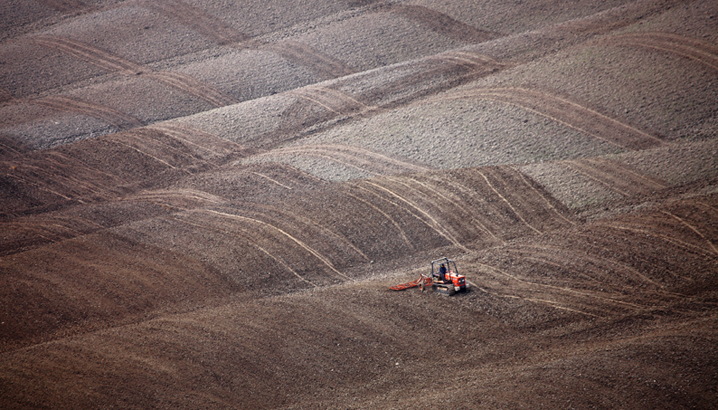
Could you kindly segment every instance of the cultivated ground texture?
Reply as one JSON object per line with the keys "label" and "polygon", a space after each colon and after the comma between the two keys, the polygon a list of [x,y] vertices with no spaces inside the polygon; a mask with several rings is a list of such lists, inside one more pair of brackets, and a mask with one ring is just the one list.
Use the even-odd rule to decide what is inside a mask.
{"label": "cultivated ground texture", "polygon": [[[718,399],[718,1],[626,0],[451,0],[8,0],[0,2],[0,409],[715,409]],[[428,273],[429,261],[444,256],[454,259],[471,284],[470,291],[451,297],[412,289],[396,293],[388,288]]]}

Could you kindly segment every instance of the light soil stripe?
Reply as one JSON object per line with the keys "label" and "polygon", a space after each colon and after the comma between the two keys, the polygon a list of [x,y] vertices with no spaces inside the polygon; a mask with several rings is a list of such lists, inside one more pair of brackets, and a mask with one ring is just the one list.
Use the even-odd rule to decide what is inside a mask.
{"label": "light soil stripe", "polygon": [[380,200],[388,203],[407,212],[410,215],[437,232],[441,236],[451,242],[451,240],[445,236],[439,231],[431,224],[420,216],[416,214],[409,209],[397,203],[383,197],[377,193],[365,187],[363,187],[357,184],[351,186],[353,186],[357,188],[367,192],[372,195],[376,197]]}
{"label": "light soil stripe", "polygon": [[225,213],[212,210],[204,210],[203,212],[211,213],[233,219],[248,221],[256,223],[270,227],[284,235],[309,252],[321,261],[334,272],[340,276],[345,278],[348,280],[353,281],[354,280],[336,269],[331,262],[303,242],[294,237],[285,231],[275,226],[259,220],[247,217]]}
{"label": "light soil stripe", "polygon": [[[276,257],[262,247],[248,236],[243,234],[244,239],[248,240],[254,246],[262,252],[277,262],[294,275],[302,281],[307,283],[315,287],[319,287],[317,285],[308,280],[304,278],[295,271],[281,259]],[[235,235],[234,233],[224,230],[212,227],[199,224],[175,217],[171,215],[171,218],[186,224],[193,225],[205,229],[223,233],[229,236]]]}
{"label": "light soil stripe", "polygon": [[604,186],[610,190],[618,193],[626,197],[630,197],[632,195],[617,188],[613,185],[594,176],[590,174],[581,168],[581,166],[574,161],[565,161],[564,164],[569,168],[590,179],[595,181]]}
{"label": "light soil stripe", "polygon": [[[458,181],[453,177],[449,176],[448,178],[454,179],[454,181],[449,180],[443,181],[446,183],[456,187],[471,196],[475,198],[481,199],[475,190],[468,188]],[[480,229],[484,230],[488,233],[494,238],[498,241],[505,244],[506,242],[504,239],[500,238],[492,231],[476,218],[472,217],[472,221],[479,225]]]}
{"label": "light soil stripe", "polygon": [[369,206],[374,209],[381,214],[395,226],[402,238],[406,244],[410,249],[414,249],[414,247],[409,240],[406,235],[404,231],[396,221],[389,215],[373,204],[365,200],[360,198],[349,192],[346,192],[347,195]]}
{"label": "light soil stripe", "polygon": [[[165,161],[152,155],[141,150],[126,143],[116,140],[115,140],[111,142],[113,142],[119,145],[122,145],[127,147],[138,152],[139,153],[154,159],[161,163],[162,163],[173,169],[177,169],[176,167]],[[183,170],[187,173],[189,171]]]}
{"label": "light soil stripe", "polygon": [[529,182],[523,172],[522,172],[514,167],[511,167],[516,173],[520,175],[523,182],[530,188],[537,193],[538,196],[546,203],[548,207],[552,210],[561,218],[566,221],[575,226],[576,222],[571,220],[567,218],[553,206],[549,200],[539,191],[531,184]]}
{"label": "light soil stripe", "polygon": [[536,100],[535,103],[541,103],[541,100],[552,102],[550,101],[560,102],[571,106],[576,114],[583,112],[608,122],[615,128],[626,130],[630,133],[637,134],[652,141],[659,145],[664,143],[657,138],[596,111],[560,97],[546,93],[542,93],[528,89],[520,88],[495,88],[493,89],[480,89],[455,92],[447,95],[427,99],[422,103],[429,103],[437,101],[470,98],[482,98],[494,100],[521,108],[552,120],[615,146],[622,148],[626,148],[625,146],[588,130],[579,125],[573,124],[558,118],[548,113],[529,106],[527,102],[522,101],[522,97]]}
{"label": "light soil stripe", "polygon": [[542,299],[523,297],[514,295],[510,295],[504,294],[505,295],[498,294],[494,294],[497,296],[518,299],[538,303],[543,303],[555,308],[585,315],[600,318],[604,317],[575,309],[569,308],[558,303],[553,301]]}
{"label": "light soil stripe", "polygon": [[452,237],[452,235],[447,232],[443,232],[439,228],[442,226],[434,218],[415,204],[394,192],[373,182],[367,180],[364,182],[381,190],[384,191],[415,209],[429,219],[433,224],[433,226],[430,224],[435,231],[448,240],[456,246],[462,249],[467,250],[462,244]]}
{"label": "light soil stripe", "polygon": [[714,257],[713,252],[707,251],[703,248],[671,237],[670,236],[658,233],[644,229],[635,228],[616,224],[607,222],[602,223],[597,223],[598,226],[603,226],[615,229],[626,231],[634,232],[644,234],[651,236],[660,238],[675,245],[695,250],[698,254],[699,253],[703,254],[708,257]]}
{"label": "light soil stripe", "polygon": [[470,209],[468,209],[464,206],[456,201],[443,194],[436,188],[428,185],[416,179],[411,177],[406,177],[410,180],[424,187],[434,193],[441,198],[445,200],[453,205],[458,209],[462,210],[466,214],[471,216],[472,222],[476,222],[481,230],[484,231],[498,240],[495,235],[482,224],[473,217],[473,214]]}
{"label": "light soil stripe", "polygon": [[518,218],[525,224],[536,232],[541,234],[542,232],[535,228],[524,219],[511,204],[508,200],[495,189],[488,179],[481,171],[477,170],[478,173],[483,177],[487,184],[511,209]]}
{"label": "light soil stripe", "polygon": [[359,249],[355,246],[345,237],[336,233],[330,229],[318,223],[312,219],[304,216],[301,216],[286,210],[279,210],[273,207],[272,211],[281,213],[283,216],[288,215],[288,216],[297,220],[313,226],[327,233],[331,236],[344,243],[354,250],[358,254],[368,261],[370,259]]}
{"label": "light soil stripe", "polygon": [[603,161],[599,159],[587,159],[587,162],[594,164],[607,164],[615,167],[619,169],[623,172],[625,172],[637,178],[645,181],[649,185],[655,188],[661,188],[659,189],[667,188],[667,185],[663,184],[656,180],[640,173],[634,171],[620,163],[617,162]]}
{"label": "light soil stripe", "polygon": [[[389,166],[394,166],[402,168],[410,172],[424,172],[432,170],[422,166],[413,164],[365,149],[353,146],[332,144],[322,144],[320,145],[307,145],[288,147],[261,154],[263,156],[268,156],[273,154],[292,153],[313,152],[311,151],[330,153],[337,153],[337,155],[358,157],[363,156],[383,162]],[[366,162],[366,160],[357,159],[361,162]],[[350,154],[343,153],[347,152]]]}
{"label": "light soil stripe", "polygon": [[278,185],[289,190],[292,190],[293,188],[283,184],[263,174],[256,172],[253,171],[252,174],[256,175],[268,180],[273,183]]}
{"label": "light soil stripe", "polygon": [[573,289],[551,285],[533,282],[521,279],[502,270],[490,265],[478,263],[478,265],[482,266],[499,274],[527,285],[549,288],[577,295],[606,301],[617,304],[624,304],[638,309],[642,308],[642,306],[609,298],[599,296],[588,293],[577,291]]}
{"label": "light soil stripe", "polygon": [[[26,184],[35,186],[42,190],[49,192],[64,199],[69,200],[73,200],[73,199],[64,195],[45,186],[38,183],[34,182],[15,174],[10,174],[11,178],[18,179],[26,183]],[[79,203],[84,203],[81,199],[76,199]]]}
{"label": "light soil stripe", "polygon": [[328,105],[312,97],[311,94],[301,92],[300,90],[296,90],[291,93],[295,95],[299,98],[309,101],[318,105],[332,112],[337,115],[341,115],[341,113]]}
{"label": "light soil stripe", "polygon": [[694,226],[689,223],[683,219],[669,212],[665,211],[660,211],[663,213],[675,219],[681,223],[692,230],[704,240],[705,240],[712,249],[714,253],[718,254],[718,248],[707,238]]}

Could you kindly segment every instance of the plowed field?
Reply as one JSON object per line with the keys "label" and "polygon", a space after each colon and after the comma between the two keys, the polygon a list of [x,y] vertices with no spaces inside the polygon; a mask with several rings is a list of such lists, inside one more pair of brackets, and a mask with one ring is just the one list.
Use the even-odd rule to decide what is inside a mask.
{"label": "plowed field", "polygon": [[[0,6],[0,409],[227,409],[495,409],[499,408],[714,409],[718,404],[718,56],[718,3],[714,0],[530,1],[337,1],[56,0],[7,2]],[[449,256],[469,283],[468,291],[449,296],[417,288],[394,292],[388,288],[430,274],[430,261]]]}

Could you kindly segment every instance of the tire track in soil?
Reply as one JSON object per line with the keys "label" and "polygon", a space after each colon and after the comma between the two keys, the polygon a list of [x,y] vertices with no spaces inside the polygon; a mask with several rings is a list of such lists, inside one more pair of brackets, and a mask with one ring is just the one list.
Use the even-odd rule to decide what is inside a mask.
{"label": "tire track in soil", "polygon": [[342,193],[368,206],[380,214],[391,223],[396,229],[404,242],[411,251],[415,250],[415,248],[398,222],[388,214],[378,207],[372,203],[368,201],[363,199],[347,190]]}
{"label": "tire track in soil", "polygon": [[240,32],[216,16],[209,15],[203,10],[178,0],[154,0],[141,3],[147,8],[158,12],[179,22],[218,44],[233,46],[242,49],[267,49],[296,64],[312,70],[324,80],[342,77],[356,72],[356,70],[335,57],[323,53],[307,44],[295,41],[286,41],[275,43],[268,43],[251,40],[251,36]]}
{"label": "tire track in soil", "polygon": [[658,32],[648,32],[644,33],[636,33],[617,35],[609,37],[603,40],[604,44],[623,46],[634,46],[663,51],[693,60],[714,70],[718,70],[718,46],[702,40],[670,33]]}
{"label": "tire track in soil", "polygon": [[141,2],[143,7],[156,11],[183,24],[220,45],[224,45],[249,40],[250,36],[240,32],[227,23],[215,16],[210,15],[203,10],[179,0],[150,0]]}
{"label": "tire track in soil", "polygon": [[[384,179],[402,187],[406,189],[406,197],[410,197],[419,205],[428,212],[442,215],[443,226],[447,232],[451,231],[453,236],[463,243],[474,242],[478,239],[486,240],[484,235],[487,233],[496,239],[495,235],[482,224],[475,220],[474,216],[475,212],[470,208],[462,203],[461,199],[445,188],[440,179],[433,179],[424,175],[411,175],[391,177],[385,175]],[[467,224],[467,220],[473,223]]]}
{"label": "tire track in soil", "polygon": [[460,99],[486,99],[510,104],[537,114],[620,148],[632,150],[642,150],[658,146],[664,143],[660,139],[592,109],[563,97],[545,91],[522,88],[486,88],[451,92],[446,95],[427,99],[419,103],[424,104],[442,101]]}
{"label": "tire track in soil", "polygon": [[[426,183],[422,181],[415,176],[406,176],[406,180],[419,185],[424,188],[423,195],[428,198],[434,195],[440,199],[452,205],[458,212],[451,211],[437,203],[436,204],[445,213],[459,219],[459,227],[468,232],[466,221],[470,221],[472,225],[478,228],[479,232],[488,234],[495,240],[500,241],[492,231],[474,217],[474,213],[470,207],[466,205],[460,195],[455,194],[452,189],[447,189],[447,185],[453,186],[453,182],[448,182],[442,179],[439,175],[433,174],[425,174],[421,177],[426,179]],[[465,232],[466,237],[470,238],[483,237],[477,231],[472,229],[468,234]]]}
{"label": "tire track in soil", "polygon": [[664,214],[676,220],[690,229],[694,232],[707,243],[714,253],[718,256],[718,249],[712,241],[708,238],[695,226],[691,224],[682,218],[670,212],[666,211],[660,211]]}
{"label": "tire track in soil", "polygon": [[204,83],[191,76],[176,72],[161,71],[157,72],[152,72],[142,75],[153,80],[160,83],[176,89],[205,101],[214,107],[217,108],[236,103],[237,101],[211,85]]}
{"label": "tire track in soil", "polygon": [[[296,97],[297,101],[283,112],[280,127],[256,138],[253,145],[266,149],[299,137],[300,133],[307,135],[327,129],[358,117],[362,118],[383,113],[387,110],[405,105],[419,98],[440,92],[509,67],[485,55],[466,51],[453,51],[411,62],[412,67],[408,75],[405,67],[392,69],[381,73],[369,72],[358,78],[339,80],[333,87],[351,86],[355,81],[379,82],[382,86],[372,87],[356,97],[332,88],[312,86],[293,90],[287,93]],[[387,79],[373,80],[369,77],[385,74]],[[443,82],[437,83],[437,78],[441,78]],[[388,96],[393,96],[392,100],[386,100]],[[398,75],[390,75],[392,70]]]}
{"label": "tire track in soil", "polygon": [[[409,63],[412,70],[407,71],[404,65],[382,71],[379,75],[386,76],[390,80],[374,80],[381,83],[381,87],[374,87],[362,92],[361,96],[362,100],[371,102],[382,110],[400,107],[420,98],[430,96],[466,83],[489,75],[511,67],[511,65],[497,61],[491,57],[478,53],[467,51],[450,51]],[[364,81],[371,81],[370,77],[378,74],[369,72],[353,80]],[[436,78],[443,78],[442,82],[437,83]],[[394,99],[382,102],[389,96]]]}
{"label": "tire track in soil", "polygon": [[167,136],[183,143],[191,146],[201,152],[206,153],[207,157],[211,159],[219,159],[226,158],[234,154],[246,151],[241,145],[226,139],[185,124],[156,123],[151,125],[146,128],[160,132]]}
{"label": "tire track in soil", "polygon": [[271,151],[263,154],[257,155],[258,158],[265,157],[273,157],[285,155],[297,155],[319,157],[348,166],[349,166],[376,176],[381,175],[414,172],[425,172],[431,169],[403,161],[359,147],[331,144],[321,145],[306,145],[289,147]]}
{"label": "tire track in soil", "polygon": [[[504,243],[511,238],[574,226],[576,222],[572,221],[570,212],[558,203],[552,203],[550,195],[527,180],[523,173],[510,166],[490,167],[473,168],[450,172],[441,176],[442,183],[449,183],[464,196],[465,200],[475,210],[472,216],[500,243]],[[519,188],[528,185],[529,189]]]}
{"label": "tire track in soil", "polygon": [[716,256],[712,249],[709,250],[697,245],[678,239],[667,234],[658,232],[652,225],[647,225],[640,222],[642,221],[615,221],[617,222],[609,221],[607,222],[600,222],[596,225],[609,229],[626,232],[630,232],[642,235],[644,235],[661,240],[682,248],[689,252],[701,254],[707,258],[715,259]]}
{"label": "tire track in soil", "polygon": [[[528,227],[538,234],[542,233],[540,230],[533,226],[530,222],[526,220],[522,214],[531,215],[531,211],[525,212],[519,212],[510,201],[504,196],[510,194],[512,191],[507,183],[503,181],[502,176],[497,172],[490,169],[492,168],[486,168],[482,171],[477,169],[476,171],[484,180],[486,184],[490,189],[497,196],[510,208],[514,215]],[[500,184],[502,189],[500,193],[495,184]],[[493,183],[489,180],[489,176],[495,182]]]}
{"label": "tire track in soil", "polygon": [[668,187],[667,183],[642,174],[638,171],[616,161],[604,158],[590,158],[588,159],[563,161],[558,163],[565,167],[589,178],[597,182],[611,190],[627,197],[650,194]]}
{"label": "tire track in soil", "polygon": [[259,48],[266,49],[298,65],[308,68],[320,76],[322,80],[327,80],[346,76],[355,73],[356,69],[346,64],[340,60],[324,53],[304,43],[293,41],[283,41],[275,43],[265,43]]}
{"label": "tire track in soil", "polygon": [[[505,244],[506,240],[498,234],[498,226],[493,226],[493,229],[489,228],[489,225],[497,225],[486,216],[488,214],[483,207],[477,204],[485,202],[485,198],[481,196],[478,191],[467,186],[461,181],[450,173],[448,174],[444,174],[440,179],[440,183],[450,185],[455,190],[459,190],[464,197],[463,200],[467,197],[471,200],[465,202],[470,203],[476,209],[471,218],[471,222],[475,224],[481,230],[486,232],[499,243]],[[476,218],[482,218],[480,220]]]}
{"label": "tire track in soil", "polygon": [[216,215],[223,218],[232,219],[258,225],[269,230],[278,232],[285,237],[292,241],[296,245],[308,252],[319,260],[333,272],[337,275],[349,281],[353,281],[353,279],[336,269],[332,262],[327,258],[301,240],[275,225],[265,222],[261,220],[239,215],[232,214],[209,209],[207,210],[203,210],[202,212]]}
{"label": "tire track in soil", "polygon": [[[264,203],[258,204],[245,202],[238,205],[235,209],[244,213],[245,216],[249,216],[270,223],[275,226],[279,226],[283,224],[288,226],[292,223],[291,229],[287,227],[286,231],[293,230],[309,237],[329,237],[333,239],[327,242],[336,243],[340,242],[366,262],[370,260],[368,256],[351,242],[348,238],[333,231],[331,228],[320,223],[310,217],[312,211],[306,212],[293,212],[286,208],[281,208]],[[335,259],[349,259],[346,257],[336,256]],[[320,234],[313,233],[309,234],[310,231],[320,232]]]}
{"label": "tire track in soil", "polygon": [[331,120],[342,117],[351,117],[374,109],[354,97],[340,91],[326,87],[310,86],[288,91],[287,95],[295,97],[296,101],[287,108],[281,115],[281,122],[278,128],[256,138],[253,145],[263,148],[270,148],[295,136],[299,133],[312,127],[317,124],[329,122]]}
{"label": "tire track in soil", "polygon": [[[636,278],[634,284],[637,286],[643,286],[648,283],[655,288],[655,290],[661,293],[670,293],[663,290],[663,286],[635,268],[614,258],[609,258],[582,250],[574,250],[575,245],[563,250],[554,247],[537,245],[527,245],[523,247],[534,250],[530,253],[531,257],[535,257],[537,253],[546,253],[546,255],[560,255],[561,259],[578,261],[581,265],[581,269],[588,270],[587,265],[590,265],[599,277],[602,273],[605,277],[607,272],[613,271],[620,274],[616,277],[609,275],[612,280],[632,277]],[[576,258],[566,257],[560,254],[567,252],[576,252]],[[524,250],[508,250],[512,253],[525,256]],[[616,285],[619,290],[627,283],[623,283]],[[516,265],[516,259],[512,257],[511,261],[512,265]],[[609,282],[604,278],[601,284],[604,285]],[[566,265],[561,263],[562,268],[566,269]],[[530,270],[524,269],[520,269],[527,272]],[[589,274],[584,276],[591,277]]]}
{"label": "tire track in soil", "polygon": [[71,39],[48,36],[36,36],[29,40],[41,46],[58,50],[94,65],[109,72],[115,72],[127,76],[132,76],[140,74],[147,71],[148,69],[139,64],[133,62],[124,58],[110,53],[85,43]]}
{"label": "tire track in soil", "polygon": [[[544,304],[554,308],[573,312],[592,317],[601,317],[600,315],[575,308],[566,305],[574,305],[601,313],[606,313],[605,309],[592,303],[587,305],[586,298],[589,297],[595,301],[595,296],[589,293],[579,291],[569,288],[536,282],[523,278],[517,276],[496,266],[484,263],[476,263],[484,275],[490,275],[496,278],[502,278],[511,282],[515,282],[509,285],[497,287],[504,291],[504,293],[492,292],[481,286],[477,286],[482,292],[505,298],[512,298],[534,303]],[[541,299],[536,296],[545,295],[546,299]],[[509,288],[513,294],[505,293]],[[560,298],[560,302],[555,300]],[[617,305],[612,302],[612,306]]]}
{"label": "tire track in soil", "polygon": [[262,253],[277,263],[301,281],[306,283],[314,287],[319,287],[317,285],[302,276],[298,273],[286,262],[281,258],[276,256],[266,249],[255,239],[251,232],[246,232],[246,230],[239,229],[235,231],[231,231],[214,226],[206,225],[190,221],[177,215],[172,215],[171,219],[178,222],[193,226],[200,229],[208,231],[228,237],[236,239],[238,236],[251,247],[257,249]]}
{"label": "tire track in soil", "polygon": [[28,103],[48,108],[57,112],[68,112],[85,115],[99,119],[120,129],[139,127],[143,125],[140,120],[130,115],[110,107],[64,96],[51,96],[32,100],[27,100]]}
{"label": "tire track in soil", "polygon": [[[627,235],[616,235],[616,230],[612,228],[611,233],[607,233],[604,226],[597,226],[602,229],[598,232],[590,231],[590,233],[577,231],[573,232],[572,237],[583,242],[586,246],[587,252],[606,254],[615,254],[616,245],[615,241],[608,244],[602,244],[595,238],[600,238],[600,240],[605,242],[611,238],[627,238]],[[640,267],[645,266],[651,268],[641,268],[647,271],[658,271],[669,274],[673,278],[690,283],[695,281],[690,278],[676,274],[670,267],[665,264],[659,263],[656,258],[645,257],[636,252],[630,255],[629,259],[624,261],[621,257],[616,259],[623,264],[632,263],[636,266]],[[643,249],[653,249],[654,245],[653,241],[647,241]],[[642,247],[636,243],[640,240],[632,236],[631,241],[634,245],[634,249]],[[564,242],[564,248],[569,248],[574,245],[568,242]],[[555,246],[557,250],[561,249],[560,246]],[[596,248],[596,250],[591,250],[591,248]]]}
{"label": "tire track in soil", "polygon": [[82,42],[65,38],[46,36],[36,36],[30,40],[42,46],[59,50],[107,71],[117,73],[128,77],[132,77],[140,75],[203,100],[215,107],[220,107],[232,104],[236,101],[209,84],[204,83],[186,74],[166,71],[154,71],[149,68]]}
{"label": "tire track in soil", "polygon": [[470,25],[457,20],[448,15],[424,6],[412,5],[405,5],[384,3],[373,7],[373,12],[387,12],[399,15],[433,31],[439,33],[452,39],[461,41],[467,43],[481,43],[501,36],[499,34],[479,29]]}
{"label": "tire track in soil", "polygon": [[[116,198],[116,193],[99,184],[99,182],[104,182],[95,177],[100,171],[76,162],[61,162],[47,154],[40,161],[24,161],[21,166],[15,166],[14,170],[6,174],[8,179],[21,181],[27,184],[60,197],[65,200],[82,203],[87,201],[108,200]],[[110,181],[115,181],[117,178],[111,177]]]}
{"label": "tire track in soil", "polygon": [[[368,190],[374,193],[383,200],[406,211],[412,216],[422,222],[448,241],[453,245],[463,250],[468,250],[459,240],[458,241],[450,231],[425,209],[416,202],[412,200],[408,194],[400,193],[401,189],[396,189],[397,182],[387,177],[383,177],[370,180],[364,180],[354,185],[355,186]],[[403,205],[385,198],[382,194],[387,195],[406,205]],[[403,186],[406,188],[411,189],[410,187]]]}

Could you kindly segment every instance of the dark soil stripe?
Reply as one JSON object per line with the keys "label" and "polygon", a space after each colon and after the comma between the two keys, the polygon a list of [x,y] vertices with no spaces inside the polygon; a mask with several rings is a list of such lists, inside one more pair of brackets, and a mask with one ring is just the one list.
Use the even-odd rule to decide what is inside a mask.
{"label": "dark soil stripe", "polygon": [[188,4],[179,0],[151,0],[143,2],[143,5],[176,20],[184,25],[193,29],[202,35],[212,40],[221,45],[249,40],[250,36],[240,32],[227,23],[215,16],[210,15],[201,9]]}

